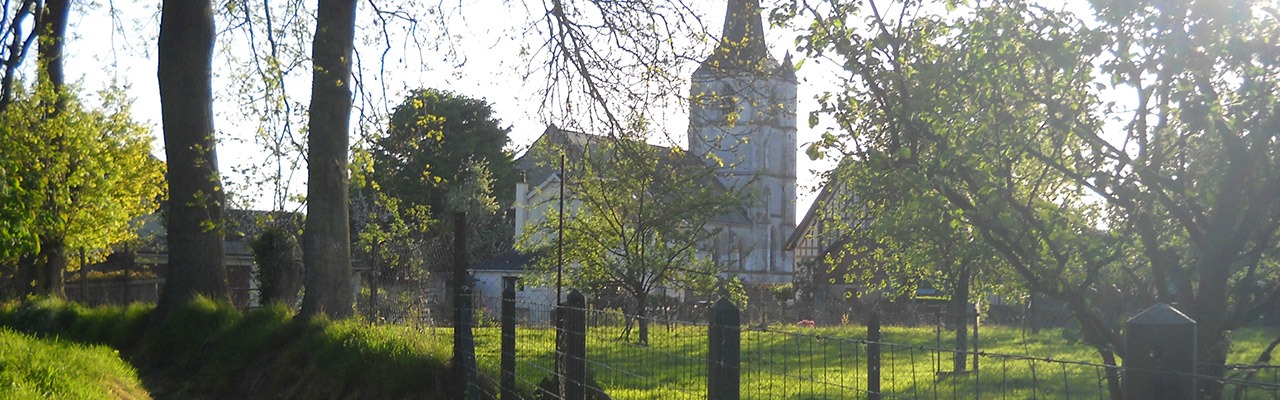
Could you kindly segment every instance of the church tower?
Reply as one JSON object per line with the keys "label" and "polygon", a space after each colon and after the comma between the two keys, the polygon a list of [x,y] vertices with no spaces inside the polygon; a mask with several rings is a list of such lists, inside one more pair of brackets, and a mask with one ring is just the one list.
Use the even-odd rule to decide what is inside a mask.
{"label": "church tower", "polygon": [[795,227],[795,215],[797,130],[796,125],[797,80],[789,55],[780,63],[770,55],[765,40],[759,0],[728,0],[722,37],[715,50],[697,69],[691,78],[689,141],[689,150],[720,166],[721,180],[727,186],[743,190],[749,198],[747,208],[752,225],[751,232],[744,232],[749,262],[743,263],[744,280],[758,273],[760,283],[771,283],[785,275],[787,283],[794,263],[781,247]]}

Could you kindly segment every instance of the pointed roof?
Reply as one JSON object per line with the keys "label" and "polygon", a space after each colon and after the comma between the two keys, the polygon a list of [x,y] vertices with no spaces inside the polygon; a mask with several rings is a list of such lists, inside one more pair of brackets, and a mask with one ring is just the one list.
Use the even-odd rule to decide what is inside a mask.
{"label": "pointed roof", "polygon": [[728,0],[721,40],[710,57],[698,69],[711,68],[720,70],[733,69],[745,69],[749,71],[771,71],[779,66],[769,53],[765,41],[759,0]]}

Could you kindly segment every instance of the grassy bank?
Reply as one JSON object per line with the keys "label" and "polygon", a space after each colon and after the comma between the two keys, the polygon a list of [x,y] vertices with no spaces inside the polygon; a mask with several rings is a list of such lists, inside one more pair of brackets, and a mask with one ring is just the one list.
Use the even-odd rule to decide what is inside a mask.
{"label": "grassy bank", "polygon": [[138,369],[147,387],[157,399],[220,398],[270,398],[325,399],[404,398],[443,399],[447,381],[447,361],[450,354],[449,344],[418,330],[401,326],[376,326],[358,321],[297,320],[283,308],[266,308],[244,313],[210,301],[197,301],[183,308],[161,326],[150,326],[145,319],[149,308],[144,306],[92,308],[57,301],[41,300],[5,305],[0,311],[0,325],[43,337],[114,346]]}
{"label": "grassy bank", "polygon": [[143,387],[135,369],[120,358],[118,352],[110,347],[98,345],[86,345],[53,339],[42,339],[0,327],[0,399],[150,399],[149,393]]}
{"label": "grassy bank", "polygon": [[[446,389],[460,385],[448,371],[452,329],[370,324],[358,321],[297,320],[284,309],[270,308],[243,313],[206,301],[193,302],[164,325],[152,326],[145,321],[149,307],[93,308],[46,300],[0,306],[0,325],[37,336],[50,343],[73,342],[114,346],[137,370],[150,394],[158,399],[243,398],[349,399],[447,399]],[[1014,327],[986,326],[981,332],[981,366],[978,373],[952,374],[952,354],[938,349],[950,346],[949,334],[930,327],[885,327],[883,340],[882,389],[893,398],[1105,398],[1105,369],[1091,365],[1101,362],[1093,349],[1081,343],[1071,330],[1047,329],[1033,335]],[[866,388],[866,327],[852,326],[813,328],[782,326],[742,332],[742,398],[759,399],[787,398],[798,399],[857,398]],[[648,347],[617,339],[619,326],[593,327],[588,334],[588,359],[593,379],[614,399],[705,398],[707,334],[704,326],[654,325]],[[520,328],[517,333],[518,377],[521,392],[529,395],[553,367],[555,330],[547,328]],[[478,362],[489,390],[497,386],[500,334],[498,327],[475,328]],[[1229,363],[1249,363],[1280,331],[1253,327],[1236,332]],[[1280,387],[1280,371],[1268,369],[1265,374],[1249,378]],[[1241,398],[1274,398],[1273,393],[1250,388]],[[43,376],[63,379],[64,370],[46,369]]]}

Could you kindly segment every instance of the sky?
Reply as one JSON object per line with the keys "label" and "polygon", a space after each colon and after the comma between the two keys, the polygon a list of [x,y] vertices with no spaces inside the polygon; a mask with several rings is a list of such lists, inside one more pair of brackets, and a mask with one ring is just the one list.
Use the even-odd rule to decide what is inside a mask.
{"label": "sky", "polygon": [[[424,40],[415,41],[402,30],[385,34],[375,28],[367,2],[361,2],[362,19],[357,25],[359,40],[357,60],[363,70],[361,79],[366,89],[366,108],[389,110],[401,101],[405,92],[415,88],[438,88],[489,101],[502,122],[511,126],[511,148],[518,152],[528,147],[550,122],[565,125],[540,108],[540,91],[547,85],[529,65],[527,54],[538,34],[526,30],[528,19],[542,12],[542,5],[496,0],[459,0],[456,5],[467,12],[440,10],[424,14],[437,20],[421,20],[413,32]],[[133,100],[134,118],[152,127],[156,140],[153,152],[163,159],[155,52],[159,15],[159,1],[116,0],[95,5],[77,3],[70,20],[67,73],[69,81],[77,81],[86,94],[112,84],[121,85]],[[238,196],[233,206],[270,209],[280,202],[272,193],[274,186],[260,184],[262,174],[272,174],[275,161],[254,137],[261,124],[247,111],[256,105],[247,99],[241,80],[247,72],[243,63],[249,56],[247,41],[228,29],[225,17],[218,25],[222,42],[215,53],[215,127],[218,131],[220,171],[231,193]],[[812,130],[805,123],[807,114],[816,107],[815,96],[831,87],[831,71],[812,61],[800,70],[798,144],[798,215],[807,211],[819,186],[818,173],[831,167],[828,161],[810,161],[803,148],[820,137],[821,127]],[[296,65],[283,90],[304,110],[309,96],[309,64]],[[793,42],[795,32],[765,25],[772,54],[780,60]],[[723,20],[724,1],[694,1],[712,31],[717,33]],[[670,132],[684,132],[687,124],[687,107],[676,105],[659,111]],[[280,167],[290,195],[305,194],[305,166]],[[698,64],[690,59],[677,72],[687,80],[681,92],[688,93],[687,78]],[[298,31],[298,36],[310,39],[310,27]],[[286,208],[297,207],[297,200],[284,200]],[[292,125],[305,126],[305,118],[297,117]],[[360,133],[353,131],[353,142],[358,141]],[[674,138],[682,146],[684,138]]]}

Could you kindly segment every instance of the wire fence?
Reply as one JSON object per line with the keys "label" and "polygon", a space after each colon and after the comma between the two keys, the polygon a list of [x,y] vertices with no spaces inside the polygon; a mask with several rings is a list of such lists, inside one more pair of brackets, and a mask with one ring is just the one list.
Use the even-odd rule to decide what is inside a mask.
{"label": "wire fence", "polygon": [[[583,305],[556,309],[555,305],[510,299],[510,326],[500,319],[473,321],[477,383],[475,395],[457,398],[524,399],[696,399],[715,398],[776,399],[1109,399],[1120,375],[1155,372],[1163,386],[1175,389],[1190,382],[1200,391],[1198,398],[1219,390],[1223,399],[1280,399],[1280,367],[1245,365],[1199,365],[1201,371],[1221,371],[1221,376],[1128,368],[1075,360],[963,350],[942,346],[940,336],[935,340],[898,328],[889,328],[887,334],[876,324],[868,324],[865,331],[854,327],[835,330],[804,327],[731,326],[735,340],[727,340],[714,323],[675,319],[663,314],[643,318],[614,309],[593,309]],[[573,335],[564,329],[567,319],[581,318],[581,355],[569,354]],[[726,379],[716,371],[731,371],[734,397],[716,393]],[[646,322],[647,342],[641,339],[641,321]],[[584,371],[570,372],[573,362],[580,362]],[[513,348],[508,365],[502,349]],[[526,318],[515,321],[515,308]],[[725,351],[737,352],[730,358],[721,357]],[[726,359],[737,361],[729,370]],[[574,383],[580,385],[579,392],[572,392]]]}

